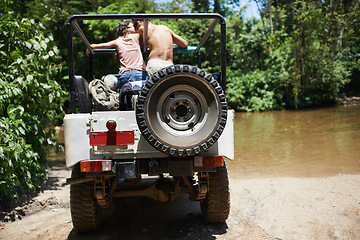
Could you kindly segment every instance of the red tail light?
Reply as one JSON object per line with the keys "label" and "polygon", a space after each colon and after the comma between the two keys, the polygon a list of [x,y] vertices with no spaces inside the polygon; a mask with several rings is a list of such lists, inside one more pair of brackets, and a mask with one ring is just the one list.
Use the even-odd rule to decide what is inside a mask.
{"label": "red tail light", "polygon": [[224,161],[223,156],[197,156],[195,157],[194,158],[194,167],[220,167],[224,165]]}
{"label": "red tail light", "polygon": [[114,120],[110,120],[106,122],[106,126],[108,129],[109,130],[115,130],[117,125],[115,121]]}
{"label": "red tail light", "polygon": [[80,162],[80,168],[81,172],[105,172],[112,171],[112,161],[110,160],[90,160],[88,161],[84,161]]}

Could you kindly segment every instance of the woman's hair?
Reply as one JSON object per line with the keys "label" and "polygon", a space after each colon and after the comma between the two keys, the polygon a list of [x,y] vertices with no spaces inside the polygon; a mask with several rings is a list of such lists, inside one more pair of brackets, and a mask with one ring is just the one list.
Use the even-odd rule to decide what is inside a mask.
{"label": "woman's hair", "polygon": [[133,20],[134,28],[137,29],[137,25],[139,24],[140,20]]}
{"label": "woman's hair", "polygon": [[117,29],[116,34],[116,38],[121,37],[119,36],[124,36],[129,33],[131,32],[128,29],[128,27],[131,22],[129,21],[124,21],[120,23]]}

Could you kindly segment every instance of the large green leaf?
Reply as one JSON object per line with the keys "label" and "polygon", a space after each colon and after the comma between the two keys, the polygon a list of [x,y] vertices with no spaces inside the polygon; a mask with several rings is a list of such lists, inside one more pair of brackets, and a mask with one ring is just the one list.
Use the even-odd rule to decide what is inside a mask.
{"label": "large green leaf", "polygon": [[10,104],[7,108],[7,113],[10,119],[15,120],[19,118],[23,115],[24,112],[24,108],[21,106],[17,105],[17,106],[13,104]]}

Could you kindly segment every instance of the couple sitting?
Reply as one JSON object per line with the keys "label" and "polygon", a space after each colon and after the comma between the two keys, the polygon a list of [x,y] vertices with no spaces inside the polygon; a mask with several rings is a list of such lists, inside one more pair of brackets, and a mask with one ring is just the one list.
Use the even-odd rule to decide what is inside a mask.
{"label": "couple sitting", "polygon": [[[188,46],[188,42],[176,34],[170,29],[163,25],[156,25],[148,21],[146,31],[144,28],[144,20],[134,20],[134,24],[129,21],[125,21],[119,24],[116,34],[116,39],[112,41],[104,43],[90,45],[92,49],[100,49],[115,48],[120,63],[119,76],[117,81],[110,83],[110,87],[112,90],[119,91],[125,83],[137,81],[141,81],[145,82],[147,79],[147,74],[150,77],[159,70],[168,66],[173,65],[173,45],[175,44],[179,47],[183,48]],[[150,51],[148,58],[148,62],[146,68],[145,66],[140,47],[140,37],[146,38],[146,43]],[[89,49],[86,52],[88,56],[90,53]],[[144,32],[146,33],[144,37]]]}

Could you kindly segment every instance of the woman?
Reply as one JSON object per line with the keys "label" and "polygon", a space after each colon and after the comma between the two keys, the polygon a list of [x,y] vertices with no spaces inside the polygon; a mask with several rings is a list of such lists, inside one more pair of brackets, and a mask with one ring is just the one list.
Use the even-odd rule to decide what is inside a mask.
{"label": "woman", "polygon": [[[112,41],[104,43],[96,44],[92,44],[89,46],[93,49],[101,49],[116,48],[117,55],[119,60],[120,66],[119,70],[120,76],[118,80],[118,84],[117,89],[121,89],[124,84],[128,82],[138,81],[142,80],[145,81],[147,80],[146,67],[142,55],[140,47],[139,42],[140,35],[135,31],[133,24],[129,21],[125,21],[120,23],[117,29],[116,35],[116,39]],[[89,56],[90,52],[88,48],[85,53]]]}

